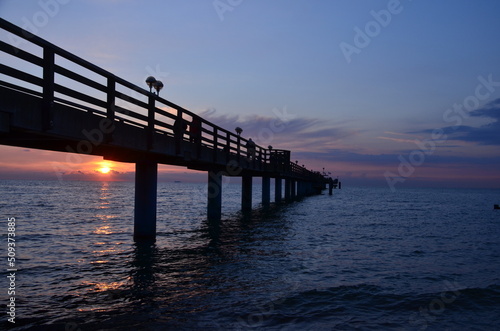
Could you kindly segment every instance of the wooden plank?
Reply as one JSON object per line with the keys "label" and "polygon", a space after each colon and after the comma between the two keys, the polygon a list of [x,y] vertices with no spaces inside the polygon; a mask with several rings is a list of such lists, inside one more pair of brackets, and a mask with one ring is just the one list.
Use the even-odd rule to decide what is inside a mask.
{"label": "wooden plank", "polygon": [[55,92],[58,92],[62,94],[85,102],[102,108],[105,109],[107,108],[107,103],[104,101],[87,95],[76,91],[58,84],[55,84]]}
{"label": "wooden plank", "polygon": [[0,62],[0,73],[4,74],[11,77],[42,87],[43,85],[43,79],[27,73],[21,71],[2,64]]}
{"label": "wooden plank", "polygon": [[0,51],[2,51],[6,53],[41,67],[43,66],[43,59],[30,53],[2,41],[0,41]]}
{"label": "wooden plank", "polygon": [[107,87],[99,83],[87,78],[69,70],[58,65],[55,65],[55,72],[78,82],[93,88],[99,91],[107,93]]}
{"label": "wooden plank", "polygon": [[115,96],[127,102],[131,103],[147,110],[148,108],[148,104],[142,101],[138,100],[123,93],[118,91],[116,91],[115,94]]}
{"label": "wooden plank", "polygon": [[162,109],[160,109],[156,107],[155,110],[157,114],[158,112],[158,114],[163,116],[168,117],[174,120],[176,119],[176,116]]}
{"label": "wooden plank", "polygon": [[106,113],[103,111],[98,110],[84,105],[80,104],[64,99],[56,97],[54,97],[54,101],[61,104],[84,110],[92,114],[98,114],[106,116]]}
{"label": "wooden plank", "polygon": [[0,86],[6,87],[11,89],[26,93],[26,94],[30,94],[38,97],[42,97],[42,93],[35,91],[7,82],[0,80]]}
{"label": "wooden plank", "polygon": [[[147,123],[148,121],[148,117],[144,115],[134,112],[124,108],[117,105],[115,105],[115,112],[123,114],[133,118],[138,119]],[[138,124],[142,126],[144,126],[143,124],[137,123]]]}

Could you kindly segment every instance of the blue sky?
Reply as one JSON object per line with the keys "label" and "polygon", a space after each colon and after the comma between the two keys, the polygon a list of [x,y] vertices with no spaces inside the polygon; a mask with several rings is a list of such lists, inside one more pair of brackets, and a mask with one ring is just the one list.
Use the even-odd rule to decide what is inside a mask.
{"label": "blue sky", "polygon": [[[140,86],[146,77],[152,74],[165,83],[162,96],[210,119],[229,130],[236,124],[243,127],[245,136],[261,137],[261,144],[291,149],[294,156],[314,168],[325,168],[353,182],[375,182],[384,184],[396,175],[401,179],[395,185],[399,187],[428,182],[455,185],[458,180],[466,184],[500,187],[500,154],[498,133],[500,86],[500,46],[498,42],[500,1],[429,1],[419,0],[361,1],[343,0],[333,1],[195,0],[191,1],[73,0],[48,0],[34,1],[0,0],[0,16],[16,25],[23,26],[45,39]],[[287,125],[263,138],[262,128],[269,128],[279,113]],[[424,150],[415,141],[431,140],[436,148]],[[401,168],[404,159],[416,169],[410,175]],[[432,139],[432,131],[442,129],[447,138]],[[3,160],[0,170],[7,171],[11,164]],[[0,147],[11,153],[22,153],[16,150]]]}

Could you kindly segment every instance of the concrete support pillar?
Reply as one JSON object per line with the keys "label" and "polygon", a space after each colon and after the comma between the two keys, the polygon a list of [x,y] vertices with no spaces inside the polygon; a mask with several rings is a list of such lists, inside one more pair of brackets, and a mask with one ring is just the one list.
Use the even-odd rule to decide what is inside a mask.
{"label": "concrete support pillar", "polygon": [[308,182],[306,183],[307,187],[307,194],[309,195],[313,195],[314,193],[314,191],[313,186],[311,182]]}
{"label": "concrete support pillar", "polygon": [[208,220],[217,221],[221,219],[222,192],[222,173],[220,172],[209,171],[208,175],[207,210],[207,216]]}
{"label": "concrete support pillar", "polygon": [[157,163],[146,161],[136,163],[135,186],[135,198],[134,221],[134,240],[155,240],[156,234],[156,221],[157,199]]}
{"label": "concrete support pillar", "polygon": [[282,180],[280,177],[276,177],[275,180],[275,202],[281,202],[282,198]]}
{"label": "concrete support pillar", "polygon": [[296,182],[295,180],[291,180],[291,198],[294,199],[296,198]]}
{"label": "concrete support pillar", "polygon": [[265,206],[269,206],[270,202],[270,177],[266,176],[262,177],[262,205]]}
{"label": "concrete support pillar", "polygon": [[329,183],[329,195],[332,195],[333,193],[333,181],[330,180]]}
{"label": "concrete support pillar", "polygon": [[289,178],[285,178],[285,201],[290,201],[291,185],[291,180]]}
{"label": "concrete support pillar", "polygon": [[242,210],[245,211],[250,211],[252,208],[252,177],[250,176],[243,176],[242,179]]}
{"label": "concrete support pillar", "polygon": [[304,196],[304,185],[303,181],[297,181],[297,195],[299,198]]}

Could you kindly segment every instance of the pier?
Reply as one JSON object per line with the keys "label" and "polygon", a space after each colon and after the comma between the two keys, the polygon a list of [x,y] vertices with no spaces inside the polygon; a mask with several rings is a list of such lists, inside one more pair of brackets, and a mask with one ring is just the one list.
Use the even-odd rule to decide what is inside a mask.
{"label": "pier", "polygon": [[[291,161],[289,151],[254,145],[238,133],[228,131],[161,97],[160,92],[162,85],[151,77],[147,81],[158,93],[145,89],[118,77],[111,73],[0,18],[0,28],[13,40],[11,44],[0,41],[0,51],[27,65],[11,66],[1,63],[0,72],[5,78],[0,79],[0,144],[28,148],[103,156],[107,160],[135,163],[135,186],[134,235],[135,240],[156,238],[156,215],[158,163],[181,166],[207,173],[208,190],[207,195],[207,217],[211,220],[221,220],[222,176],[242,177],[241,209],[246,212],[252,208],[253,177],[262,177],[262,205],[270,205],[271,178],[275,181],[275,202],[288,201],[308,195],[318,194],[329,185],[330,195],[335,182],[319,172],[309,170]],[[15,46],[20,44],[30,46],[22,48],[37,50],[32,53]],[[82,76],[82,70],[90,74]],[[28,73],[24,67],[31,67]]]}

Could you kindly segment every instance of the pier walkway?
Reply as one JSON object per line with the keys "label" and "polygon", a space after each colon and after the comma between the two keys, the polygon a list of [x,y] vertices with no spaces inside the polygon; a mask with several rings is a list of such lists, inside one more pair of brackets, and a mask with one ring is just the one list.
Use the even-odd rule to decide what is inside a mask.
{"label": "pier walkway", "polygon": [[173,103],[148,90],[141,88],[30,33],[0,18],[0,29],[11,43],[0,41],[0,58],[4,59],[0,65],[0,144],[28,148],[103,156],[107,160],[136,163],[135,212],[134,238],[139,239],[153,239],[156,233],[156,217],[158,164],[176,165],[208,172],[207,213],[209,219],[221,219],[222,176],[242,176],[242,210],[249,210],[252,205],[252,177],[262,177],[262,203],[267,206],[270,202],[270,179],[274,177],[275,191],[275,202],[318,193],[330,183],[330,192],[334,181],[318,172],[311,171],[290,161],[290,151],[258,146],[251,147],[246,139],[237,134],[220,127]]}

